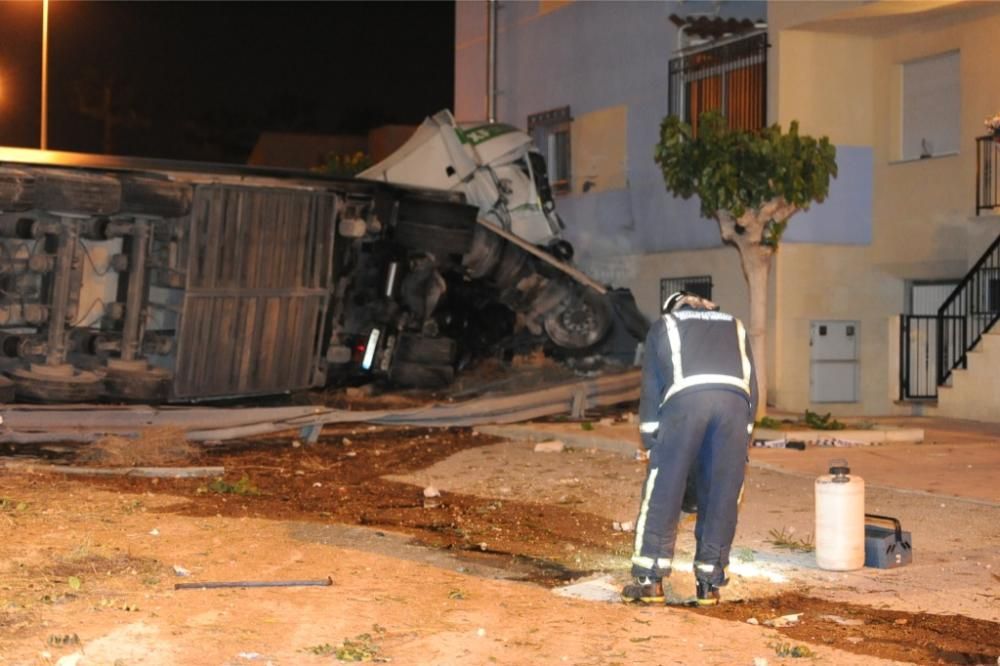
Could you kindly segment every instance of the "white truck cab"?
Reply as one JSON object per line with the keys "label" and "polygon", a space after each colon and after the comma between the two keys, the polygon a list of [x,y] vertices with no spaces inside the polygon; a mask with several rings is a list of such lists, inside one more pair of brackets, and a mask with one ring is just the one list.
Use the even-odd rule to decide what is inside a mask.
{"label": "white truck cab", "polygon": [[463,192],[468,203],[479,207],[481,218],[535,245],[560,249],[565,254],[569,245],[559,236],[564,226],[555,209],[544,160],[527,133],[513,126],[501,123],[457,124],[451,112],[444,110],[426,119],[409,140],[389,157],[359,174],[360,178],[430,189]]}

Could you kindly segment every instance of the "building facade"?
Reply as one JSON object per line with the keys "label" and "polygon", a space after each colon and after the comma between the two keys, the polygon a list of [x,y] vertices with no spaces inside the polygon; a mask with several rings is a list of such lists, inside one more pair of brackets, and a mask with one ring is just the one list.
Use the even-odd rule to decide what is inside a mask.
{"label": "building facade", "polygon": [[[902,347],[935,347],[936,322],[905,318],[905,324],[925,328],[901,336],[902,315],[934,312],[999,233],[989,209],[976,216],[977,136],[983,134],[983,117],[1000,111],[1000,89],[988,72],[1000,48],[1000,5],[963,2],[542,2],[496,3],[495,119],[529,128],[550,161],[550,175],[560,193],[557,204],[584,269],[602,280],[631,288],[645,313],[655,315],[664,291],[679,286],[710,288],[713,299],[742,318],[748,316],[747,291],[736,250],[721,244],[716,223],[700,218],[697,200],[680,200],[667,193],[652,155],[665,114],[715,106],[735,118],[733,99],[748,89],[764,90],[766,122],[799,121],[802,133],[828,136],[837,147],[838,175],[825,202],[793,216],[771,270],[768,401],[779,408],[855,414],[913,413],[927,403],[905,399],[922,391],[901,392],[902,375],[936,374],[937,352],[901,358]],[[461,120],[481,120],[487,116],[487,2],[457,3],[455,115]],[[765,18],[767,45],[763,81],[748,68],[715,75],[699,65],[761,32]],[[696,39],[700,24],[724,24],[749,20],[753,30]],[[727,90],[697,79],[705,71]],[[742,116],[757,114],[753,101]],[[949,412],[942,393],[939,410]],[[952,348],[957,340],[942,334]]]}

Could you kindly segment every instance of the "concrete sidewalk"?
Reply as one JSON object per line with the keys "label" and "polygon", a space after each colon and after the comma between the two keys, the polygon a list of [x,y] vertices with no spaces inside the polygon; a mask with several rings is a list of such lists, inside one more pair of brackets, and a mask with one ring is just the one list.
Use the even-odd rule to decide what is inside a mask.
{"label": "concrete sidewalk", "polygon": [[[729,598],[755,598],[794,589],[826,599],[900,610],[958,614],[1000,622],[1000,445],[1000,430],[995,425],[922,418],[876,420],[882,425],[925,429],[925,441],[839,448],[810,446],[804,450],[751,448],[745,495],[733,549],[733,584],[726,590]],[[514,442],[497,446],[505,462],[502,472],[480,470],[477,474],[496,477],[495,484],[509,484],[508,476],[513,469],[532,470],[535,486],[521,499],[543,501],[545,470],[551,467],[576,482],[576,494],[588,501],[588,510],[613,520],[633,520],[645,467],[633,460],[639,444],[636,424],[603,422],[583,428],[580,422],[536,423],[481,429],[517,440],[558,439],[575,451],[597,450],[589,456],[570,455],[554,466],[549,454],[533,454],[530,444]],[[844,572],[824,571],[817,566],[814,553],[790,551],[775,544],[775,534],[787,534],[808,542],[814,533],[814,478],[826,472],[831,458],[846,458],[854,473],[866,479],[865,512],[896,517],[913,538],[913,564],[896,569],[863,568]],[[456,483],[454,470],[495,469],[488,450],[463,452],[463,459],[450,461],[450,470],[429,470],[425,481],[443,487]],[[678,535],[675,576],[684,587],[695,545],[689,524]],[[490,492],[463,477],[466,492]]]}
{"label": "concrete sidewalk", "polygon": [[[1000,507],[1000,425],[925,417],[873,419],[879,431],[893,438],[893,431],[911,440],[913,431],[923,431],[923,442],[894,441],[842,448],[818,446],[808,442],[805,450],[753,448],[749,451],[751,466],[785,473],[804,478],[813,478],[825,473],[832,459],[845,459],[855,474],[863,477],[869,487],[948,497],[958,497]],[[633,457],[640,446],[636,424],[628,423],[588,422],[588,430],[580,422],[536,423],[478,428],[483,432],[518,439],[534,440],[557,439],[574,448],[595,448]],[[852,431],[828,431],[828,437],[852,440]],[[791,440],[805,439],[802,432],[789,431],[786,437]]]}

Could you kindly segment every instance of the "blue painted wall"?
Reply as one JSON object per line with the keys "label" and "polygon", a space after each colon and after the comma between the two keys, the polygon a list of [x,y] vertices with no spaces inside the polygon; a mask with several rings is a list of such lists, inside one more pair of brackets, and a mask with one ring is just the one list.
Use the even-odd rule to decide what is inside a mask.
{"label": "blue painted wall", "polygon": [[[530,114],[569,104],[573,116],[621,105],[627,106],[627,188],[619,190],[558,196],[557,207],[568,226],[566,234],[577,248],[581,258],[719,247],[720,243],[716,222],[700,218],[697,199],[682,201],[666,193],[661,173],[652,158],[661,120],[668,110],[668,63],[677,46],[677,30],[668,20],[670,14],[688,15],[712,11],[718,6],[720,16],[758,19],[766,16],[766,2],[575,2],[540,16],[538,3],[501,1],[498,19],[497,120],[524,127]],[[828,201],[796,216],[784,238],[790,242],[869,243],[871,238],[871,149],[845,146],[837,149],[841,176],[834,182]],[[456,44],[468,44],[485,35],[484,3],[458,2]],[[459,49],[456,57],[482,57],[482,51]],[[456,72],[469,72],[479,64],[457,63]],[[456,85],[463,85],[462,76],[456,76]]]}

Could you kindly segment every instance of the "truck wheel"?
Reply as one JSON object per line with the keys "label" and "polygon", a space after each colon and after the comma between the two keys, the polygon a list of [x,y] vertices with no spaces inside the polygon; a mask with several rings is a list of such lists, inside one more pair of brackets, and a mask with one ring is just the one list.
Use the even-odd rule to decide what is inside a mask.
{"label": "truck wheel", "polygon": [[610,330],[613,318],[611,307],[606,296],[585,288],[578,292],[565,307],[555,310],[544,319],[544,327],[547,334],[554,343],[565,351],[578,353],[585,352],[602,341]]}
{"label": "truck wheel", "polygon": [[88,403],[97,401],[101,397],[103,388],[102,377],[96,373],[71,368],[65,372],[54,372],[45,366],[17,369],[10,374],[15,386],[16,397],[22,401],[44,403]]}
{"label": "truck wheel", "polygon": [[104,380],[106,397],[116,401],[153,404],[165,402],[169,394],[171,376],[165,369],[152,367],[142,370],[121,369],[109,366]]}

